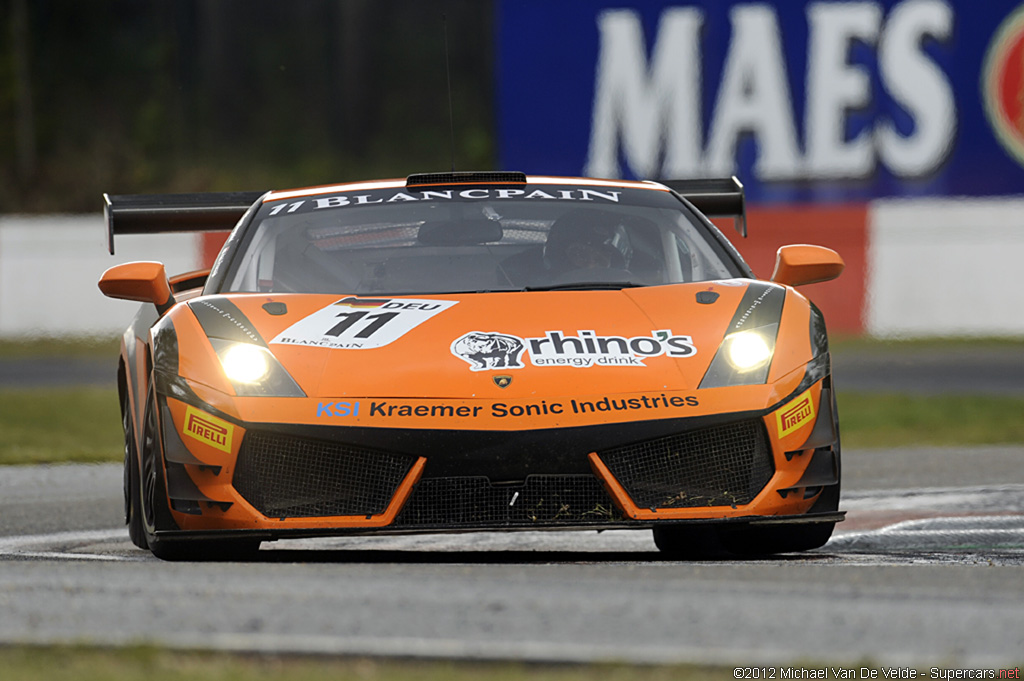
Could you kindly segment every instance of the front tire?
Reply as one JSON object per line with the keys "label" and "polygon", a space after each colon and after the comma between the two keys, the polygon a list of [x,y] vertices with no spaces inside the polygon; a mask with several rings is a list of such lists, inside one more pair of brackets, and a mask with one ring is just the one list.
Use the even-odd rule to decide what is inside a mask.
{"label": "front tire", "polygon": [[660,551],[669,557],[678,560],[703,560],[729,557],[729,553],[722,543],[718,528],[712,525],[665,525],[654,527],[652,531],[655,543]]}
{"label": "front tire", "polygon": [[146,546],[156,557],[167,560],[173,560],[175,552],[167,542],[158,538],[156,534],[158,526],[166,529],[168,520],[173,523],[168,505],[163,475],[163,462],[160,447],[160,434],[157,410],[157,402],[152,380],[150,380],[150,388],[147,396],[143,420],[143,432],[140,455],[140,475],[137,499],[140,510],[140,522]]}
{"label": "front tire", "polygon": [[829,540],[835,526],[835,522],[821,522],[795,526],[722,528],[722,543],[731,554],[738,556],[754,556],[807,551],[821,547]]}
{"label": "front tire", "polygon": [[124,470],[124,485],[125,519],[130,539],[135,546],[142,549],[149,549],[142,518],[140,471],[140,464],[136,445],[134,428],[130,401],[127,396],[123,399],[122,414],[125,443]]}
{"label": "front tire", "polygon": [[172,515],[167,494],[164,463],[162,452],[157,402],[151,380],[151,387],[147,398],[142,442],[140,482],[136,496],[140,509],[138,514],[143,538],[148,549],[159,559],[170,561],[242,560],[253,557],[260,547],[260,540],[237,539],[227,540],[202,540],[196,541],[170,540],[158,537],[157,529],[178,529]]}
{"label": "front tire", "polygon": [[653,529],[654,541],[661,552],[674,559],[687,560],[727,559],[806,551],[820,547],[828,541],[834,528],[835,522],[822,522],[796,526],[760,527],[746,525],[702,526],[675,525],[659,526]]}

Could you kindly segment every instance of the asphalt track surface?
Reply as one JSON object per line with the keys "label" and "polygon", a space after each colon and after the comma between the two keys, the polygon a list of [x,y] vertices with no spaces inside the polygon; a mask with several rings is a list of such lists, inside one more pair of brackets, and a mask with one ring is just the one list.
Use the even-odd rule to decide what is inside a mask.
{"label": "asphalt track surface", "polygon": [[[1019,667],[1024,652],[1024,446],[845,451],[843,508],[849,512],[830,543],[817,551],[744,561],[680,562],[664,559],[647,532],[509,533],[302,540],[265,544],[257,560],[243,563],[164,563],[130,545],[121,518],[121,473],[117,465],[0,468],[0,644],[62,642],[114,645],[143,642],[190,649],[546,661],[692,662],[744,666],[839,664],[849,666],[912,665],[925,669],[992,669]],[[870,356],[858,359],[857,389],[1024,394],[1024,381],[1005,378],[1023,370],[1013,350],[979,365],[990,368],[957,381],[949,379],[950,356],[896,363]],[[943,364],[948,376],[939,389],[929,383]],[[836,375],[850,371],[850,361],[836,358]],[[0,365],[0,385],[10,385],[9,374]],[[72,366],[54,384],[67,384]]]}
{"label": "asphalt track surface", "polygon": [[145,642],[191,649],[552,661],[700,662],[729,665],[858,664],[862,663],[996,669],[1020,664],[1024,647],[1024,446],[847,452],[844,461],[847,518],[831,542],[818,551],[747,561],[678,562],[662,558],[647,532],[509,533],[303,540],[265,544],[257,560],[243,563],[164,563],[130,545],[120,519],[120,469],[115,465],[0,468],[0,643],[81,642],[109,645]]}

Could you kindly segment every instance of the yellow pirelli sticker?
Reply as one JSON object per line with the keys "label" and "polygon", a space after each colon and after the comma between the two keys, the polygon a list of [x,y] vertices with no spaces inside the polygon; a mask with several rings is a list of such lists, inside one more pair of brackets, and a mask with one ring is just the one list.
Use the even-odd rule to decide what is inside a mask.
{"label": "yellow pirelli sticker", "polygon": [[187,406],[184,426],[183,430],[185,434],[203,443],[230,454],[232,447],[232,443],[235,426],[221,419],[196,409],[191,406]]}
{"label": "yellow pirelli sticker", "polygon": [[815,417],[815,411],[810,391],[806,391],[788,406],[775,412],[778,429],[778,434],[780,438],[784,437],[795,431],[806,424],[812,422]]}

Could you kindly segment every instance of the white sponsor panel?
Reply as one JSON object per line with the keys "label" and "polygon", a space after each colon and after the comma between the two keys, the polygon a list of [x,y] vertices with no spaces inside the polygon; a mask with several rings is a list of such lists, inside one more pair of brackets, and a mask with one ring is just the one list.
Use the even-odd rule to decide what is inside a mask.
{"label": "white sponsor panel", "polygon": [[543,336],[526,338],[501,333],[476,331],[465,334],[451,343],[451,352],[468,363],[473,371],[523,368],[520,357],[526,352],[533,366],[586,368],[601,366],[646,367],[645,359],[662,356],[681,358],[696,355],[697,349],[690,336],[680,336],[667,329],[633,337],[613,336],[600,336],[592,330],[579,330],[575,336],[561,331],[546,331]]}
{"label": "white sponsor panel", "polygon": [[0,336],[120,335],[129,324],[140,303],[105,298],[98,289],[97,282],[104,271],[115,264],[145,260],[163,262],[170,275],[199,269],[200,263],[200,239],[194,234],[127,235],[116,237],[116,255],[110,256],[106,246],[106,226],[102,215],[0,216]]}
{"label": "white sponsor panel", "polygon": [[1024,336],[1024,316],[1019,313],[1021,298],[1019,270],[1024,259],[1024,198],[1014,199],[958,199],[886,200],[874,202],[869,210],[867,299],[865,324],[868,335],[879,337],[976,336]]}
{"label": "white sponsor panel", "polygon": [[455,305],[457,301],[405,298],[368,298],[346,297],[304,318],[291,326],[272,340],[271,344],[299,345],[341,349],[370,349],[386,346],[437,314]]}

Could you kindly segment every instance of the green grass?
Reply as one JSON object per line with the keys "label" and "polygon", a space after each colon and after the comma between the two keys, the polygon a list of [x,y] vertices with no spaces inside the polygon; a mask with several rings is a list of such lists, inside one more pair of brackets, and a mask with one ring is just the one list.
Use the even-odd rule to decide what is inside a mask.
{"label": "green grass", "polygon": [[98,336],[66,337],[52,336],[43,336],[39,337],[13,338],[0,338],[0,359],[15,359],[29,357],[76,357],[89,358],[116,357],[120,347],[120,337]]}
{"label": "green grass", "polygon": [[946,351],[965,351],[984,352],[988,350],[1019,349],[1024,347],[1024,339],[1018,336],[996,337],[948,337],[902,338],[898,337],[886,339],[837,335],[829,335],[829,344],[833,357],[847,353],[862,353],[866,354],[879,353],[898,354],[902,353],[911,354],[921,351],[937,350]]}
{"label": "green grass", "polygon": [[123,438],[117,392],[114,388],[74,387],[66,388],[0,389],[0,464],[123,461]]}
{"label": "green grass", "polygon": [[874,393],[853,393],[838,391],[837,396],[843,448],[861,448],[924,445],[959,445],[1024,444],[1024,397],[942,395],[926,396]]}
{"label": "green grass", "polygon": [[20,646],[0,650],[0,669],[3,677],[23,681],[133,681],[144,678],[148,681],[190,680],[219,681],[399,681],[409,679],[428,681],[584,681],[727,681],[733,678],[731,668],[707,668],[688,666],[556,665],[408,660],[385,660],[358,658],[239,655],[220,653],[177,652],[143,647],[114,650],[89,648]]}

